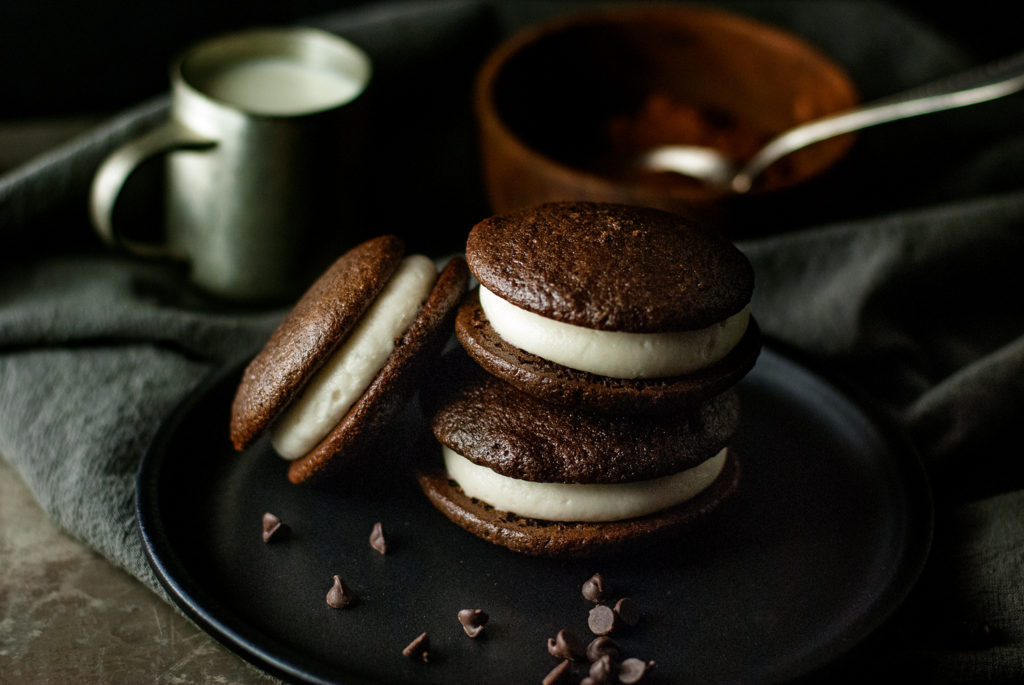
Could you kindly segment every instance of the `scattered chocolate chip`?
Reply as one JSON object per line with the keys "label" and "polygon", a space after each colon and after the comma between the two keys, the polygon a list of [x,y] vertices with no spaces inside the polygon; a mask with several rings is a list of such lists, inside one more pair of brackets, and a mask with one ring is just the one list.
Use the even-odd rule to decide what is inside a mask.
{"label": "scattered chocolate chip", "polygon": [[554,638],[549,638],[547,644],[549,653],[557,658],[566,659],[574,661],[581,661],[585,655],[585,650],[581,641],[569,630],[561,629]]}
{"label": "scattered chocolate chip", "polygon": [[339,576],[335,575],[333,578],[333,585],[328,592],[326,598],[327,604],[333,608],[341,609],[347,607],[355,601],[355,595],[347,588],[343,584]]}
{"label": "scattered chocolate chip", "polygon": [[381,522],[374,523],[372,531],[369,538],[369,543],[371,547],[382,555],[387,554],[387,546]]}
{"label": "scattered chocolate chip", "polygon": [[462,625],[465,632],[470,638],[476,638],[483,630],[485,625],[489,619],[489,615],[484,611],[480,609],[463,609],[458,612],[458,620]]}
{"label": "scattered chocolate chip", "polygon": [[603,578],[599,573],[595,573],[592,577],[585,582],[582,587],[582,593],[583,597],[591,601],[598,602],[605,598],[606,594]]}
{"label": "scattered chocolate chip", "polygon": [[274,514],[267,512],[262,516],[262,538],[264,543],[268,543],[277,540],[281,540],[287,537],[290,532],[290,528],[285,524]]}
{"label": "scattered chocolate chip", "polygon": [[612,609],[604,605],[599,605],[590,610],[588,617],[588,626],[595,635],[608,635],[616,628],[616,614]]}
{"label": "scattered chocolate chip", "polygon": [[631,657],[624,660],[619,667],[619,681],[627,685],[632,685],[639,682],[643,677],[647,671],[653,667],[655,662],[645,662],[640,659]]}
{"label": "scattered chocolate chip", "polygon": [[588,675],[589,681],[595,685],[610,683],[615,674],[616,665],[607,654],[602,656],[591,664]]}
{"label": "scattered chocolate chip", "polygon": [[621,654],[620,646],[610,637],[603,635],[595,638],[587,645],[586,652],[586,656],[587,660],[592,662],[596,661],[606,654],[614,660],[618,660]]}
{"label": "scattered chocolate chip", "polygon": [[613,609],[618,618],[628,627],[635,627],[640,619],[640,613],[635,604],[629,597],[618,599]]}
{"label": "scattered chocolate chip", "polygon": [[418,636],[401,651],[403,655],[410,658],[421,659],[425,662],[428,662],[430,643],[428,633],[424,632]]}
{"label": "scattered chocolate chip", "polygon": [[542,685],[562,685],[568,682],[571,674],[570,667],[570,661],[566,658],[553,668],[545,677],[542,682]]}

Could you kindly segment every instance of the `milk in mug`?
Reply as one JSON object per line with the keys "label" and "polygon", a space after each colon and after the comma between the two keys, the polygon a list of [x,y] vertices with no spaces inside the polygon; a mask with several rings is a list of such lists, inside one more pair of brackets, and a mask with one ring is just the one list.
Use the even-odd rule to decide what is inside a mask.
{"label": "milk in mug", "polygon": [[363,88],[363,80],[340,72],[323,69],[283,57],[268,57],[237,62],[227,65],[203,78],[202,88],[209,96],[233,106],[255,114],[285,116],[317,111],[346,103],[359,95]]}

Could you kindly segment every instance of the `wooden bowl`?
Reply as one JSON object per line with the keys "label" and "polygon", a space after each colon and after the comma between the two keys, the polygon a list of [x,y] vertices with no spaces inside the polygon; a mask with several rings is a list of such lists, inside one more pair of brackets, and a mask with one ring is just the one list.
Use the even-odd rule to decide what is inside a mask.
{"label": "wooden bowl", "polygon": [[[638,171],[631,159],[644,147],[665,143],[703,143],[744,152],[793,125],[856,105],[860,97],[845,70],[805,41],[772,26],[730,12],[684,6],[624,6],[568,15],[526,28],[500,45],[486,60],[477,75],[474,98],[485,187],[496,214],[550,200],[585,200],[618,202],[655,207],[721,224],[736,197],[697,181],[670,174]],[[773,195],[822,175],[847,153],[853,138],[847,135],[798,151],[770,170],[746,197]],[[729,233],[750,233],[742,227],[728,227]]]}

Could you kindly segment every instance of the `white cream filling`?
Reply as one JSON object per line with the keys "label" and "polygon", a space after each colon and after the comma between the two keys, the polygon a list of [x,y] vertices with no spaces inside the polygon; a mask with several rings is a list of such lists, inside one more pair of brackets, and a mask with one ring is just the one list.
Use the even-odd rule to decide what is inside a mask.
{"label": "white cream filling", "polygon": [[423,255],[413,255],[403,259],[395,273],[346,339],[315,375],[303,392],[272,427],[271,441],[274,448],[285,459],[295,459],[308,453],[332,430],[379,373],[394,349],[394,343],[409,327],[436,280],[437,272],[433,261]]}
{"label": "white cream filling", "polygon": [[525,481],[501,475],[487,467],[476,464],[442,445],[445,464],[449,477],[455,480],[467,495],[483,501],[499,510],[512,512],[521,516],[543,520],[600,522],[621,520],[650,514],[684,502],[694,497],[714,482],[725,464],[727,448],[695,467],[667,476],[643,481],[611,484],[569,484]]}
{"label": "white cream filling", "polygon": [[479,290],[480,305],[495,332],[512,345],[563,366],[604,376],[627,379],[668,377],[695,372],[720,360],[741,340],[748,326],[749,308],[745,308],[721,322],[700,330],[658,333],[637,333],[591,329],[550,319],[517,307],[481,286]]}

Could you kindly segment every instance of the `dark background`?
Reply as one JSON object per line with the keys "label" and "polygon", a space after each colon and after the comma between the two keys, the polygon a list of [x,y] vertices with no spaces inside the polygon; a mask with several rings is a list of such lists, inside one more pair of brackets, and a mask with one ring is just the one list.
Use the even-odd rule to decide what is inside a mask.
{"label": "dark background", "polygon": [[[146,101],[168,93],[168,64],[189,46],[207,36],[254,25],[286,24],[349,10],[373,12],[380,0],[250,0],[246,2],[147,1],[0,0],[0,135],[0,175]],[[423,46],[391,46],[390,58],[374,65],[375,75],[396,100],[381,108],[393,115],[376,123],[375,149],[381,152],[369,173],[377,179],[369,206],[389,211],[375,216],[374,230],[396,232],[411,240],[410,249],[440,249],[442,233],[457,225],[451,249],[461,246],[461,230],[488,213],[478,175],[458,172],[477,162],[470,137],[462,134],[473,126],[467,94],[477,64],[466,64],[466,54],[482,56],[497,37],[468,32],[442,36],[439,41],[451,49],[436,51],[433,62],[404,65],[402,59],[421,59]],[[933,3],[920,0],[890,0],[889,4],[930,26],[979,61],[990,60],[1024,48],[1024,38],[1011,3]],[[913,198],[898,184],[880,174],[870,189],[835,205],[867,215],[884,209],[888,198],[898,198],[903,207],[930,201],[943,192],[941,183],[920,182],[922,188],[935,188],[929,197]],[[437,39],[430,15],[442,17],[464,3],[460,0],[424,2],[384,0],[409,16],[411,6],[422,19],[424,33],[416,41],[426,44]],[[977,136],[1003,136],[996,123],[987,121],[959,143],[971,150],[984,144]],[[594,0],[532,0],[544,7],[593,4]],[[522,10],[531,0],[491,0],[506,11]],[[418,129],[406,116],[410,92],[416,92]],[[794,227],[829,217],[782,217],[778,220]],[[742,12],[746,4],[764,9],[764,3],[724,0],[716,3]],[[95,238],[91,231],[69,231],[66,238],[75,244]],[[938,169],[957,165],[955,152],[946,145]],[[788,9],[810,7],[813,0],[777,0]],[[925,151],[919,146],[898,153],[926,161]],[[76,221],[67,223],[78,227],[82,207],[68,206]],[[856,13],[859,0],[849,0],[842,11]],[[947,120],[936,116],[928,122],[933,132]],[[1018,131],[1020,118],[1012,118],[1002,125]],[[403,158],[402,173],[397,173],[390,160]],[[428,78],[439,69],[444,77],[433,83]],[[874,31],[900,31],[881,23]],[[426,121],[443,122],[442,130],[429,127]],[[968,115],[987,119],[989,112],[979,111]],[[864,83],[876,80],[863,73],[857,75]],[[396,191],[403,196],[403,203],[392,202]],[[424,207],[433,221],[422,221]],[[889,93],[866,93],[867,99]],[[914,130],[926,137],[921,123]],[[866,16],[892,16],[869,11]],[[49,249],[52,236],[40,245]],[[416,157],[406,154],[414,145]]]}
{"label": "dark background", "polygon": [[[36,118],[61,117],[115,112],[167,89],[165,64],[187,45],[200,37],[247,25],[287,22],[347,7],[371,3],[367,0],[250,0],[244,2],[195,2],[106,0],[90,2],[78,0],[2,0],[0,10],[0,123]],[[1024,35],[1017,20],[1016,3],[938,3],[921,0],[896,0],[897,4],[957,40],[981,59],[1001,56],[1024,46]]]}

